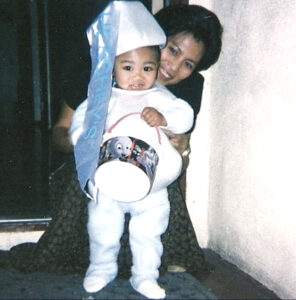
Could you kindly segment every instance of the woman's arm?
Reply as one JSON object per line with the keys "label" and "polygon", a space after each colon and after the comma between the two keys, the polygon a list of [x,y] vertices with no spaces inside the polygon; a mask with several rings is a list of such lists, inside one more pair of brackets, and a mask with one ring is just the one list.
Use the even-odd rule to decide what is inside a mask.
{"label": "woman's arm", "polygon": [[[198,73],[194,73],[189,77],[185,79],[179,83],[171,86],[166,86],[172,93],[178,97],[187,101],[192,107],[194,111],[194,115],[197,116],[199,112],[201,104],[203,87],[204,83],[204,79],[202,75]],[[182,156],[183,162],[183,170],[185,170],[189,164],[190,144],[190,138],[191,134],[190,133],[182,135],[175,135],[171,133],[168,133],[172,144]],[[194,123],[193,129],[195,125]]]}
{"label": "woman's arm", "polygon": [[69,131],[73,115],[74,115],[74,111],[70,106],[65,103],[67,102],[63,102],[63,103],[60,114],[58,120],[54,126],[52,132],[52,140],[54,148],[62,152],[69,153],[73,151],[73,148],[70,141]]}
{"label": "woman's arm", "polygon": [[171,143],[180,154],[182,157],[183,164],[182,171],[186,170],[189,164],[189,156],[191,151],[190,146],[190,141],[191,133],[183,134],[174,134],[171,132],[167,130],[165,132],[166,134],[169,138]]}

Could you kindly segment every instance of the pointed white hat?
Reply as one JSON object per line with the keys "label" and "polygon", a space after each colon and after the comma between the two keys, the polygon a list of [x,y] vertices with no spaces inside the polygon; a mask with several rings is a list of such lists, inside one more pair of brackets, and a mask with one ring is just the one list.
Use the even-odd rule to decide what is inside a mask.
{"label": "pointed white hat", "polygon": [[166,36],[164,32],[153,16],[140,1],[114,1],[115,7],[119,11],[120,15],[118,34],[117,48],[116,55],[119,55],[126,52],[140,47],[158,45],[160,46],[160,48],[164,47],[166,43]]}

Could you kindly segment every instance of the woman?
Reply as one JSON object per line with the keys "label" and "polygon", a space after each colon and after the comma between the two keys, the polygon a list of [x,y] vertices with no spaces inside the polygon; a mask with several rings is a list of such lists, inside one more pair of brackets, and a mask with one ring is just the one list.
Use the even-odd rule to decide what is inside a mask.
{"label": "woman", "polygon": [[[193,5],[176,5],[160,10],[155,17],[164,30],[168,38],[167,46],[161,51],[161,62],[158,74],[158,81],[168,87],[176,96],[185,100],[194,108],[195,116],[199,113],[204,79],[198,72],[207,69],[218,60],[221,48],[222,27],[216,15],[201,6]],[[83,194],[77,181],[75,167],[72,154],[70,160],[54,174],[50,187],[51,189],[52,221],[37,245],[31,246],[25,251],[23,246],[17,246],[10,251],[10,262],[13,266],[25,271],[45,270],[57,273],[78,272],[84,272],[88,264],[88,243],[86,229],[87,214],[86,216],[87,199]],[[164,252],[162,260],[162,271],[186,271],[198,277],[202,276],[209,268],[205,261],[203,253],[198,244],[188,212],[177,182],[175,182],[168,188],[171,207],[171,213],[168,230],[163,237]],[[84,97],[81,93],[79,97],[72,97],[63,105],[60,116],[53,129],[53,143],[56,148],[66,153],[72,153],[72,147],[69,141],[68,131],[74,111]],[[126,229],[122,239],[121,251],[119,255],[119,274],[126,276],[129,270],[131,256],[128,244],[128,235]],[[188,162],[190,132],[186,135],[174,135],[168,131],[172,143],[182,155],[186,166]],[[26,251],[26,259],[23,257]],[[127,217],[126,226],[129,222]]]}

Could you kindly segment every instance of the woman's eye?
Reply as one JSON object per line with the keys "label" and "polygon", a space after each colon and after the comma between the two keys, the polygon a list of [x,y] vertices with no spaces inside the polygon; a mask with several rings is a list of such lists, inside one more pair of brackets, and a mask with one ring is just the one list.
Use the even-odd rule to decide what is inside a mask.
{"label": "woman's eye", "polygon": [[131,66],[125,66],[124,65],[123,70],[130,71],[131,71],[132,67],[131,69]]}
{"label": "woman's eye", "polygon": [[168,47],[171,54],[173,55],[177,55],[178,52],[177,49],[171,46]]}
{"label": "woman's eye", "polygon": [[186,69],[187,67],[189,70],[193,70],[195,66],[193,66],[195,65],[189,62],[185,62]]}

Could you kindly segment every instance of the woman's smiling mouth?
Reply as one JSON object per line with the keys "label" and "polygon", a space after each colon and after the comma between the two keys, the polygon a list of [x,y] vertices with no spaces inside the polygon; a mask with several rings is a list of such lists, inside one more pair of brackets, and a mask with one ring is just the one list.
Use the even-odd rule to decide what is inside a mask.
{"label": "woman's smiling mouth", "polygon": [[159,74],[162,78],[164,80],[168,80],[172,79],[172,78],[171,74],[168,73],[164,67],[160,66],[159,70]]}

